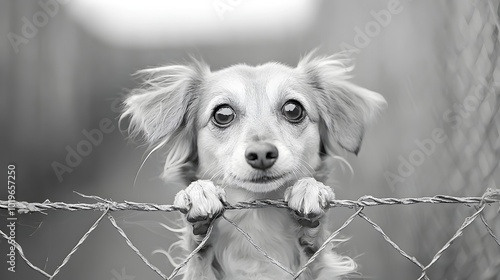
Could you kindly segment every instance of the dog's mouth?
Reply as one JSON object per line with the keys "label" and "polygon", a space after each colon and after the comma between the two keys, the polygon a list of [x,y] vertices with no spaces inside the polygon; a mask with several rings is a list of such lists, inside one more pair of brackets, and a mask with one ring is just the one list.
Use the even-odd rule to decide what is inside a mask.
{"label": "dog's mouth", "polygon": [[255,174],[255,175],[244,178],[242,178],[231,173],[231,177],[232,177],[238,181],[243,183],[258,184],[274,184],[278,183],[284,179],[290,174],[286,172],[282,174]]}
{"label": "dog's mouth", "polygon": [[244,178],[230,174],[234,181],[235,185],[256,193],[264,193],[268,192],[273,191],[285,185],[291,178],[291,172],[287,172],[280,174],[271,174],[262,172],[264,173],[258,174],[253,174]]}
{"label": "dog's mouth", "polygon": [[271,176],[266,175],[262,176],[254,177],[249,179],[243,180],[243,181],[251,183],[260,184],[265,184],[275,182],[283,178],[287,174],[281,174],[283,175]]}

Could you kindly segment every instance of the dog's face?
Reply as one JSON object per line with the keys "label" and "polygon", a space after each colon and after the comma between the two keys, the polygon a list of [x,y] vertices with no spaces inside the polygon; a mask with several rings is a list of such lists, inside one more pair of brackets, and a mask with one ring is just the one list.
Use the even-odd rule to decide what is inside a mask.
{"label": "dog's face", "polygon": [[125,103],[126,107],[124,116],[131,115],[131,126],[134,132],[142,131],[151,143],[167,147],[166,174],[181,170],[184,166],[196,170],[197,178],[210,179],[224,186],[241,187],[252,192],[269,192],[304,177],[312,177],[325,156],[332,155],[336,144],[356,154],[360,146],[365,126],[385,102],[382,96],[349,83],[346,74],[349,70],[341,56],[318,58],[306,56],[295,69],[275,62],[255,67],[240,64],[213,73],[202,63],[191,66],[170,66],[143,71],[149,75],[143,88],[135,90]]}
{"label": "dog's face", "polygon": [[238,65],[207,75],[200,94],[197,143],[200,175],[215,181],[222,181],[224,185],[236,185],[253,192],[265,192],[274,190],[289,181],[312,175],[320,163],[320,139],[318,123],[319,118],[316,104],[307,96],[313,91],[303,77],[293,69],[279,64],[269,63],[258,67]]}

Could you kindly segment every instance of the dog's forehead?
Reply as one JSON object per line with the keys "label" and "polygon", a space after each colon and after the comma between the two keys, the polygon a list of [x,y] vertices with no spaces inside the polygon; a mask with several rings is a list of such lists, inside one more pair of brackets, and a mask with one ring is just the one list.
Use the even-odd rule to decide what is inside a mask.
{"label": "dog's forehead", "polygon": [[264,98],[270,101],[276,101],[280,93],[292,87],[297,86],[297,75],[296,70],[284,65],[276,63],[268,63],[266,64],[257,66],[237,65],[214,72],[208,77],[205,87],[209,96],[207,97],[215,97],[210,95],[226,95],[226,97],[245,102]]}
{"label": "dog's forehead", "polygon": [[270,62],[261,65],[253,66],[242,64],[238,64],[213,72],[215,74],[220,74],[225,75],[231,73],[243,76],[245,78],[255,78],[273,73],[275,74],[284,73],[289,73],[294,72],[295,69],[283,64],[275,62]]}

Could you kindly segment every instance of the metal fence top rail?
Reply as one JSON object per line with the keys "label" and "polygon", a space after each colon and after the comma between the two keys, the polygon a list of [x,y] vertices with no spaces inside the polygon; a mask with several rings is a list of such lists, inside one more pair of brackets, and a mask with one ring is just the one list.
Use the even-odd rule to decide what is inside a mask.
{"label": "metal fence top rail", "polygon": [[[21,201],[12,201],[0,200],[0,209],[7,209],[11,210],[16,209],[19,214],[25,213],[42,212],[46,210],[56,210],[79,211],[87,210],[110,211],[121,211],[125,210],[170,212],[182,210],[172,205],[124,201],[125,202],[117,202],[97,196],[90,196],[78,193],[77,194],[85,198],[96,200],[98,202],[92,203],[78,203],[52,202],[47,200],[42,203]],[[500,189],[493,189],[489,188],[481,197],[459,197],[444,195],[438,195],[430,197],[408,198],[379,198],[367,195],[362,197],[357,200],[332,200],[329,207],[344,207],[353,208],[386,205],[438,204],[468,204],[472,205],[484,203],[493,203],[500,202]],[[241,202],[225,206],[225,210],[233,210],[272,207],[283,208],[288,208],[287,203],[283,200],[271,200],[266,199],[247,202]]]}

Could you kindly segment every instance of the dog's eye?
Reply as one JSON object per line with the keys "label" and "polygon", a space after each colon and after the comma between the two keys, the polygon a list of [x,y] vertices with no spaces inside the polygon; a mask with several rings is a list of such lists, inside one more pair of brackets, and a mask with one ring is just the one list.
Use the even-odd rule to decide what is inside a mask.
{"label": "dog's eye", "polygon": [[293,100],[289,100],[283,105],[282,109],[282,113],[286,119],[290,122],[295,123],[301,122],[305,116],[305,114],[303,106],[297,101]]}
{"label": "dog's eye", "polygon": [[235,117],[235,113],[233,109],[230,106],[225,104],[226,105],[221,105],[214,110],[213,119],[214,124],[220,127],[226,127],[233,121]]}

